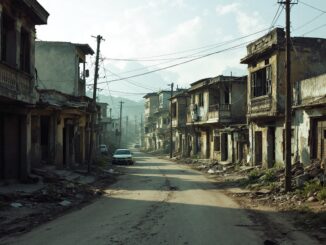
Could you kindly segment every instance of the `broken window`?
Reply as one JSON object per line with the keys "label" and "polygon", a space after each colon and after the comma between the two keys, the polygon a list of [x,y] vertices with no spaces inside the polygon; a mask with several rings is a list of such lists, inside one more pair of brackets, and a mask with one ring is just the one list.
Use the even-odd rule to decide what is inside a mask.
{"label": "broken window", "polygon": [[176,103],[172,103],[171,110],[172,117],[175,118],[177,117],[177,104]]}
{"label": "broken window", "polygon": [[16,66],[16,35],[15,20],[6,14],[4,13],[2,17],[2,23],[1,28],[2,26],[1,33],[1,60],[8,64],[12,66]]}
{"label": "broken window", "polygon": [[30,38],[30,34],[26,31],[23,28],[21,31],[21,35],[20,52],[20,69],[25,72],[28,73],[30,73],[30,58],[31,60],[30,53],[30,45],[31,47]]}
{"label": "broken window", "polygon": [[224,92],[224,104],[230,104],[230,92],[229,87],[225,87]]}
{"label": "broken window", "polygon": [[252,97],[257,97],[267,95],[271,93],[271,66],[268,66],[255,72],[251,74],[251,93]]}
{"label": "broken window", "polygon": [[198,101],[198,105],[201,107],[205,106],[204,105],[204,94],[203,93],[199,93],[198,97],[199,95],[198,99],[199,97]]}

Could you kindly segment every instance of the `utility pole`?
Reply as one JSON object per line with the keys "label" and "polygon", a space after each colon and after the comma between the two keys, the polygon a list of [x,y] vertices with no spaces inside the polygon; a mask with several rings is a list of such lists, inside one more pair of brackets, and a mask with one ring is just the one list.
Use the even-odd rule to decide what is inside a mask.
{"label": "utility pole", "polygon": [[110,115],[109,113],[110,116],[109,116],[112,121],[112,108],[110,108],[110,113],[109,111]]}
{"label": "utility pole", "polygon": [[90,168],[93,161],[93,151],[95,140],[94,135],[95,129],[96,111],[96,102],[97,84],[99,68],[99,61],[100,45],[102,40],[104,40],[102,36],[99,35],[96,37],[97,41],[97,49],[96,53],[95,70],[94,78],[93,93],[92,109],[91,120],[91,126],[90,141],[88,157],[88,173],[90,173]]}
{"label": "utility pole", "polygon": [[292,134],[291,136],[292,131],[291,127],[292,121],[292,95],[291,72],[291,47],[290,22],[291,18],[290,17],[291,8],[291,4],[295,4],[290,0],[286,0],[278,3],[285,4],[286,14],[286,90],[285,113],[285,191],[287,192],[291,191],[292,188],[291,184],[292,180],[291,171],[292,166],[291,159],[291,140]]}
{"label": "utility pole", "polygon": [[172,84],[169,84],[171,88],[170,95],[170,158],[172,158],[173,154],[173,139],[172,122],[172,103],[173,91],[174,83],[170,83]]}
{"label": "utility pole", "polygon": [[121,143],[122,129],[122,106],[124,102],[122,101],[120,101],[120,111],[119,126],[119,140],[118,144],[119,148],[121,147]]}

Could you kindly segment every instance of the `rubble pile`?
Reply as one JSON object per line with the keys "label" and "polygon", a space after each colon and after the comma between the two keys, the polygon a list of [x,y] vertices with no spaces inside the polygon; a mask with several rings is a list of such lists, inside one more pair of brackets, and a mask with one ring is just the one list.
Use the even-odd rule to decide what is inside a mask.
{"label": "rubble pile", "polygon": [[37,225],[54,218],[64,211],[78,207],[84,203],[86,203],[103,194],[103,189],[109,185],[116,181],[116,175],[120,173],[113,169],[104,170],[102,169],[95,169],[91,175],[86,175],[86,171],[70,171],[70,174],[59,174],[54,171],[39,169],[32,170],[33,178],[37,178],[42,183],[41,188],[29,192],[23,191],[18,191],[7,193],[0,193],[0,237],[5,235],[28,231]]}

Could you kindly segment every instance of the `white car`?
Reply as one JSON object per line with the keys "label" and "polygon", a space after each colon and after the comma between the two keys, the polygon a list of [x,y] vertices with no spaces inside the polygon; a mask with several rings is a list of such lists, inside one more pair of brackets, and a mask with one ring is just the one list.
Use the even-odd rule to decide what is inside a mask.
{"label": "white car", "polygon": [[99,150],[102,155],[108,155],[109,153],[109,151],[107,145],[103,144],[102,143],[99,147]]}
{"label": "white car", "polygon": [[120,164],[133,165],[134,163],[134,162],[131,151],[128,149],[117,149],[114,153],[112,163],[115,164]]}

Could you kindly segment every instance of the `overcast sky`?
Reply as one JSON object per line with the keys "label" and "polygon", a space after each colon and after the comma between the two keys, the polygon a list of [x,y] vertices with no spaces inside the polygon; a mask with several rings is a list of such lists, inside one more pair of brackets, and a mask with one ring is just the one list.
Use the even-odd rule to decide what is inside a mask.
{"label": "overcast sky", "polygon": [[[101,47],[101,54],[103,58],[100,69],[100,86],[103,94],[126,97],[137,100],[141,99],[141,94],[160,89],[167,89],[169,83],[173,82],[180,87],[188,87],[190,83],[202,78],[220,75],[246,75],[246,66],[239,64],[239,60],[246,54],[245,43],[265,34],[278,10],[277,0],[68,0],[38,0],[50,14],[48,25],[37,27],[37,38],[41,40],[87,43],[95,50],[97,41],[91,37],[99,34],[106,38]],[[326,0],[305,0],[292,7],[292,35],[299,36],[308,36],[326,38]],[[124,78],[188,61],[193,58],[205,55],[214,52],[218,54],[144,76],[118,81],[111,81],[119,78]],[[285,18],[283,9],[274,26],[284,26]],[[90,57],[88,64],[90,70],[94,67],[95,57]],[[113,61],[112,59],[138,59],[151,61]],[[248,35],[247,39],[238,39]],[[89,84],[93,78],[93,74],[89,79]],[[260,32],[255,35],[250,35],[256,32]]]}

